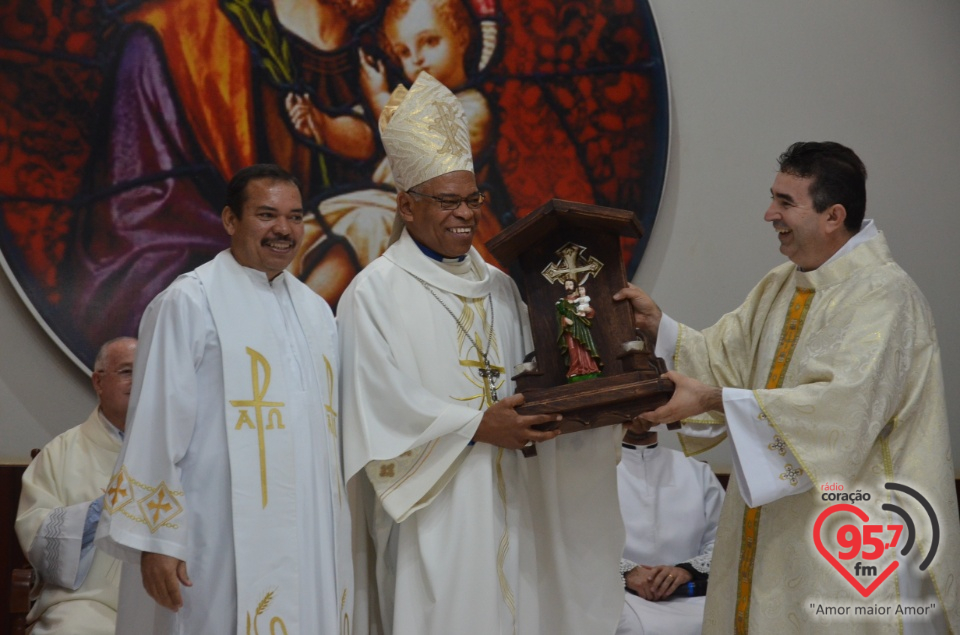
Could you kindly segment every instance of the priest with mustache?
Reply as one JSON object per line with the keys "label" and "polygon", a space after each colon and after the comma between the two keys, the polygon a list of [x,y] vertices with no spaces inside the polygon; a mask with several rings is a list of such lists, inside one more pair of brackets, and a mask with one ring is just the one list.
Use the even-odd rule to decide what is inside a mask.
{"label": "priest with mustache", "polygon": [[105,497],[97,545],[127,563],[119,601],[117,634],[143,635],[258,632],[313,633],[350,633],[353,591],[349,513],[340,464],[337,335],[332,313],[325,301],[286,271],[303,236],[303,201],[297,180],[282,168],[267,164],[241,169],[230,182],[221,220],[232,245],[211,261],[178,278],[149,304],[142,319],[125,441]]}

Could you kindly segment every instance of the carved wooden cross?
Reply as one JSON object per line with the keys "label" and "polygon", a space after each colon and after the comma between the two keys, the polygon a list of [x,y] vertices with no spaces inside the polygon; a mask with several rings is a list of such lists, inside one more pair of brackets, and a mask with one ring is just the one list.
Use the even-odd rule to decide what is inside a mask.
{"label": "carved wooden cross", "polygon": [[569,279],[576,281],[577,275],[582,273],[584,282],[590,276],[596,277],[603,266],[602,262],[592,256],[588,258],[582,255],[586,248],[570,241],[554,253],[561,258],[559,262],[552,262],[542,271],[542,275],[552,284]]}

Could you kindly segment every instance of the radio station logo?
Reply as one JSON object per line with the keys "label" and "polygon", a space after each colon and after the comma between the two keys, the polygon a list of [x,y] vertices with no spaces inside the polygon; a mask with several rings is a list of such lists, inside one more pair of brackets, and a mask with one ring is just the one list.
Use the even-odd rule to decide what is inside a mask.
{"label": "radio station logo", "polygon": [[[906,557],[918,542],[916,524],[907,510],[893,503],[883,503],[881,510],[897,515],[901,522],[885,524],[874,520],[860,505],[870,501],[872,495],[858,491],[852,493],[842,492],[843,485],[824,485],[823,501],[842,501],[829,506],[820,513],[813,527],[813,541],[820,555],[859,593],[867,599],[901,564],[895,556],[884,567],[880,562],[888,550],[899,551],[900,557]],[[931,504],[917,490],[902,484],[889,482],[884,485],[887,490],[899,492],[915,499],[928,516],[931,530],[929,551],[919,566],[919,571],[925,571],[933,560],[938,550],[940,532],[937,516]],[[833,533],[832,528],[838,525],[837,521],[844,523]],[[824,530],[826,523],[831,529]]]}

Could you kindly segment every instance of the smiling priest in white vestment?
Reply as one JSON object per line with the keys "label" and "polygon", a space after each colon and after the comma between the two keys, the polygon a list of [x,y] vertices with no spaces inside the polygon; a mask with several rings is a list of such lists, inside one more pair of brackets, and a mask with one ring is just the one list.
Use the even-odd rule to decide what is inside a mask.
{"label": "smiling priest in white vestment", "polygon": [[115,555],[142,568],[143,585],[155,604],[120,595],[118,634],[350,633],[353,592],[349,513],[342,478],[339,443],[337,334],[331,311],[321,298],[285,271],[302,236],[303,206],[297,181],[278,166],[264,165],[243,169],[232,179],[222,217],[232,245],[210,262],[179,278],[150,304],[143,317],[126,440],[106,497],[98,544]]}
{"label": "smiling priest in white vestment", "polygon": [[[526,309],[511,278],[484,262],[472,244],[484,199],[475,180],[466,121],[456,97],[427,73],[421,73],[409,91],[398,87],[380,118],[381,134],[399,191],[395,243],[355,278],[337,307],[344,363],[344,433],[345,471],[364,502],[353,509],[366,515],[359,524],[372,552],[370,563],[357,561],[358,574],[372,570],[375,581],[357,587],[358,632],[429,635],[460,633],[582,635],[614,632],[624,599],[617,568],[624,538],[615,484],[619,426],[559,437],[530,427],[557,418],[553,415],[521,416],[514,409],[523,402],[508,376],[531,346]],[[539,456],[525,460],[519,448],[537,442]]]}

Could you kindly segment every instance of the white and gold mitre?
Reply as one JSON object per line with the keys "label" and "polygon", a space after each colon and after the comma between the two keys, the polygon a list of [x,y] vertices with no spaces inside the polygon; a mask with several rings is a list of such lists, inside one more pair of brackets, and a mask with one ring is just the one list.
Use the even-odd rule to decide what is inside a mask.
{"label": "white and gold mitre", "polygon": [[391,168],[398,189],[405,191],[432,178],[458,170],[474,171],[467,121],[461,104],[454,94],[440,82],[426,72],[422,72],[408,91],[402,84],[394,90],[379,119],[380,134]]}

